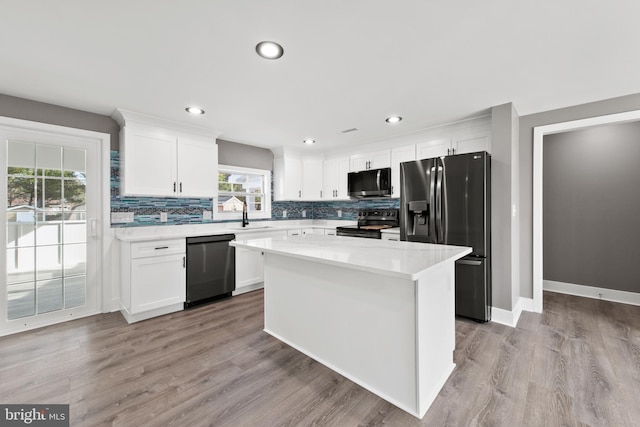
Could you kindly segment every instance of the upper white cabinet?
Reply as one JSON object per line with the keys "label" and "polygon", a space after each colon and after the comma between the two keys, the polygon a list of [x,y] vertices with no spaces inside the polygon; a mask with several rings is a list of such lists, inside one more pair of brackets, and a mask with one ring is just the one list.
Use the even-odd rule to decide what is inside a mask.
{"label": "upper white cabinet", "polygon": [[397,147],[391,148],[391,161],[392,197],[400,197],[400,164],[404,162],[412,161],[416,160],[416,145],[408,145],[410,146]]}
{"label": "upper white cabinet", "polygon": [[287,154],[286,156],[278,157],[274,157],[274,200],[302,200],[302,166],[301,159],[296,156]]}
{"label": "upper white cabinet", "polygon": [[349,157],[340,157],[342,158],[328,159],[324,161],[323,182],[323,199],[328,200],[335,199],[348,199],[348,184],[347,179],[349,171]]}
{"label": "upper white cabinet", "polygon": [[302,196],[303,200],[321,200],[323,195],[323,160],[320,158],[314,158],[310,159],[302,159]]}
{"label": "upper white cabinet", "polygon": [[121,163],[120,167],[121,195],[173,197],[199,197],[212,198],[217,196],[217,181],[218,149],[215,140],[219,133],[211,130],[192,127],[124,110],[116,110],[113,116],[121,126],[120,139]]}
{"label": "upper white cabinet", "polygon": [[390,154],[390,149],[385,149],[364,153],[359,153],[350,156],[350,171],[355,172],[364,170],[375,169],[390,167],[391,163]]}
{"label": "upper white cabinet", "polygon": [[321,157],[303,157],[299,154],[294,152],[282,152],[275,153],[274,162],[274,200],[320,200],[323,189],[323,161]]}
{"label": "upper white cabinet", "polygon": [[425,159],[429,158],[440,157],[452,154],[451,151],[452,146],[451,142],[451,138],[443,138],[439,139],[435,139],[419,143],[416,146],[416,153],[417,159]]}
{"label": "upper white cabinet", "polygon": [[485,135],[477,135],[473,136],[467,135],[462,135],[454,139],[453,144],[454,154],[460,154],[476,152],[480,151],[484,151],[491,152],[490,144],[491,140],[490,134]]}
{"label": "upper white cabinet", "polygon": [[183,197],[204,197],[211,198],[217,196],[218,186],[218,145],[209,140],[205,140],[195,137],[188,137],[177,139],[177,150],[178,154],[177,163],[177,168],[178,196]]}

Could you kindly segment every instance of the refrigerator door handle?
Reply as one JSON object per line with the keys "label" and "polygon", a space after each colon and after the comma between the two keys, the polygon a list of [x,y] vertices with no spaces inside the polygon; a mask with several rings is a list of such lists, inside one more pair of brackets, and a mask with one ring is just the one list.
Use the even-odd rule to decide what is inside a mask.
{"label": "refrigerator door handle", "polygon": [[436,171],[437,169],[434,161],[434,165],[430,169],[429,207],[428,216],[427,218],[429,223],[429,235],[431,243],[437,243],[436,229],[435,222],[435,192],[436,188],[435,184],[436,180]]}
{"label": "refrigerator door handle", "polygon": [[455,262],[459,263],[457,264],[467,265],[478,266],[482,264],[482,262],[481,261],[465,260],[459,260]]}
{"label": "refrigerator door handle", "polygon": [[435,198],[436,210],[436,233],[437,243],[444,243],[443,216],[442,195],[443,187],[442,189],[444,171],[443,170],[443,165],[441,165],[441,159],[437,158],[437,177]]}
{"label": "refrigerator door handle", "polygon": [[376,183],[377,187],[376,187],[379,192],[381,189],[381,170],[378,170],[376,176]]}

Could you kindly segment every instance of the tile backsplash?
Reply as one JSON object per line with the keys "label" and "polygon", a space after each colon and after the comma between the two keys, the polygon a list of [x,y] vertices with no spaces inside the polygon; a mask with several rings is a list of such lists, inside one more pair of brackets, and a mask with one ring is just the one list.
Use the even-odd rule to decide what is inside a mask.
{"label": "tile backsplash", "polygon": [[[229,221],[203,220],[203,211],[213,211],[213,200],[209,198],[180,198],[128,197],[120,196],[120,159],[118,150],[111,150],[111,213],[129,212],[134,214],[134,221],[129,223],[113,223],[113,227],[212,223]],[[388,209],[399,208],[399,199],[369,199],[367,200],[318,201],[272,201],[272,220],[324,219],[329,220],[357,220],[357,211],[365,209]],[[160,216],[162,212],[167,212],[167,222],[160,222]],[[286,210],[286,219],[282,214]]]}

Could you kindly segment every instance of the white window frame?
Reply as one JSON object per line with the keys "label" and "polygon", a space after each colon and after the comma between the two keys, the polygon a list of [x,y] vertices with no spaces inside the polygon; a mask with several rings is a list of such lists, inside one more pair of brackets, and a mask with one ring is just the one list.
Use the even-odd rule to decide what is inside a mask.
{"label": "white window frame", "polygon": [[[224,173],[229,172],[241,174],[245,174],[262,175],[264,195],[262,204],[264,208],[262,213],[249,212],[249,220],[254,219],[271,219],[271,170],[258,169],[226,165],[218,165],[218,173]],[[218,212],[218,196],[213,201],[213,220],[225,220],[242,219],[242,212],[232,212],[226,213]],[[219,184],[216,181],[216,186]]]}

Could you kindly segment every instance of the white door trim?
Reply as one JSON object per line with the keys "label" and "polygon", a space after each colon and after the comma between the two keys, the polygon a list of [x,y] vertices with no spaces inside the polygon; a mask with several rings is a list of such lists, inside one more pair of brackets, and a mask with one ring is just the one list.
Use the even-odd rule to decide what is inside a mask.
{"label": "white door trim", "polygon": [[105,133],[67,127],[0,116],[0,128],[12,131],[25,131],[47,135],[53,134],[61,136],[75,137],[94,141],[98,147],[100,158],[99,172],[100,180],[99,186],[100,190],[99,198],[102,210],[98,226],[98,238],[100,242],[97,249],[99,262],[98,281],[97,285],[100,310],[104,313],[112,311],[112,298],[119,298],[112,294],[113,285],[111,252],[114,239],[110,226],[110,135]]}
{"label": "white door trim", "polygon": [[620,123],[640,120],[640,110],[595,117],[548,125],[535,127],[533,142],[533,303],[535,312],[542,312],[543,276],[543,146],[544,136],[567,131],[580,129],[603,124]]}

